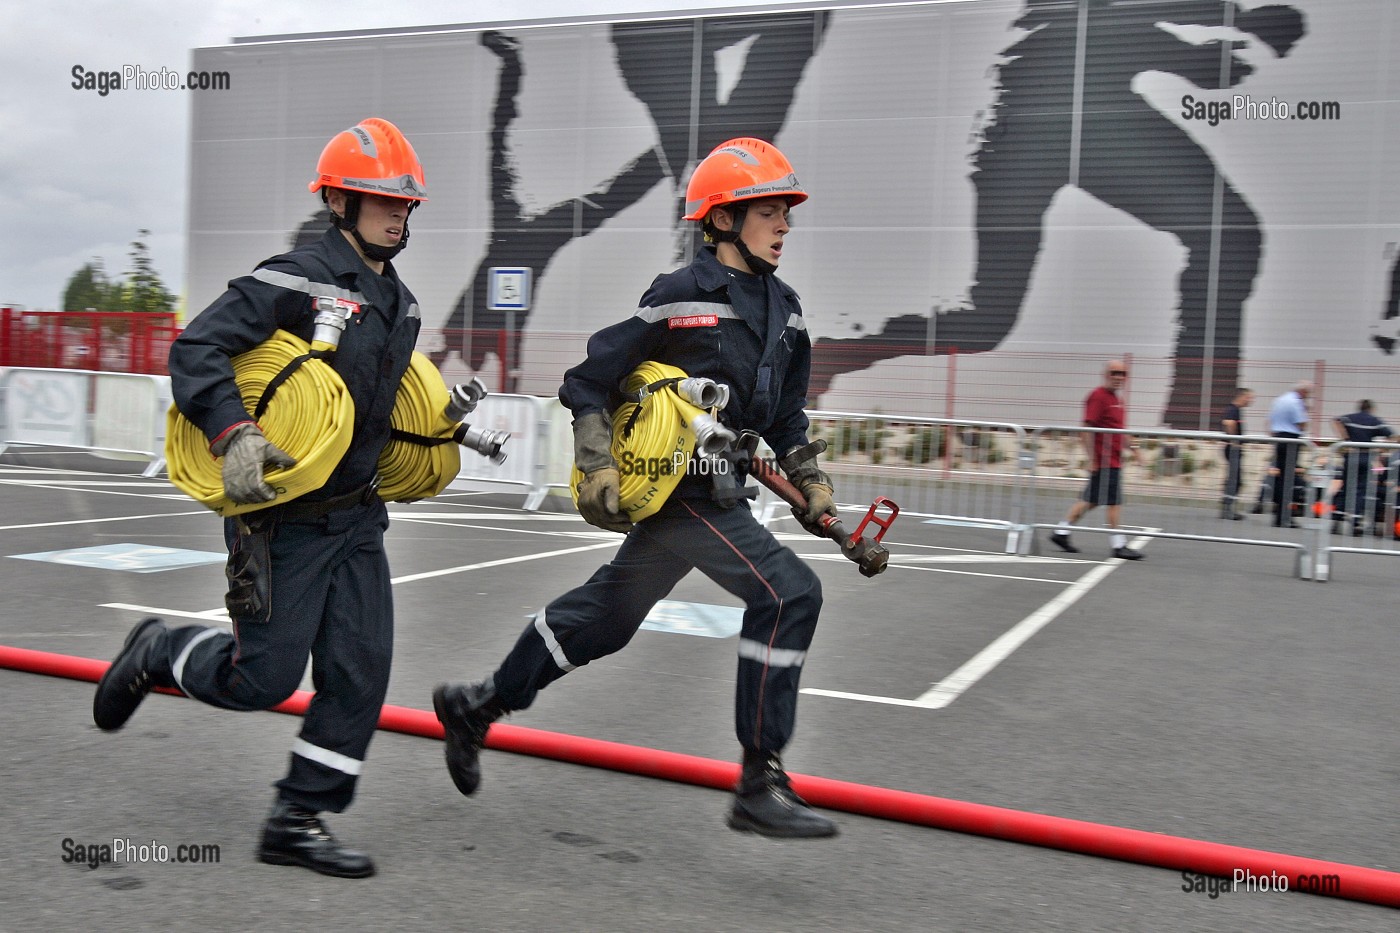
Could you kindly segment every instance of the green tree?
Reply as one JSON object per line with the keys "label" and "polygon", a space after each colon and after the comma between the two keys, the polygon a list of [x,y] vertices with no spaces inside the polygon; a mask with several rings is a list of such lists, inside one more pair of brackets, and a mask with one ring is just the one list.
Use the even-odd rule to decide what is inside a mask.
{"label": "green tree", "polygon": [[146,241],[150,236],[150,231],[142,228],[130,246],[131,269],[124,278],[115,281],[108,279],[101,260],[95,257],[71,276],[63,294],[63,311],[85,311],[89,309],[106,312],[167,313],[175,311],[176,299],[165,287],[152,262]]}
{"label": "green tree", "polygon": [[150,238],[150,231],[142,228],[138,233],[138,239],[132,242],[130,256],[133,265],[123,289],[122,310],[140,313],[167,313],[174,310],[175,298],[164,286],[152,263],[147,245],[144,240]]}
{"label": "green tree", "polygon": [[119,290],[107,277],[101,260],[95,257],[71,276],[64,291],[61,309],[67,311],[82,311],[93,309],[100,311],[115,310],[113,299],[120,297],[115,293]]}

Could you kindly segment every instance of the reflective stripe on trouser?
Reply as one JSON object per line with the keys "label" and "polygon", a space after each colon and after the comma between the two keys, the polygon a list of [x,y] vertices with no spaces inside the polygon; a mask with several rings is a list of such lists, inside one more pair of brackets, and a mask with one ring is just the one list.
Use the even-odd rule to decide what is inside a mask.
{"label": "reflective stripe on trouser", "polygon": [[574,668],[617,651],[629,642],[650,610],[694,567],[745,603],[738,653],[735,718],[736,736],[744,747],[779,752],[792,736],[802,663],[814,633],[822,601],[820,580],[792,550],[783,546],[742,507],[722,509],[707,500],[675,496],[658,513],[634,527],[612,561],[599,568],[587,582],[549,603],[524,631],[493,677],[498,697],[509,709],[524,709],[532,703],[538,691]]}
{"label": "reflective stripe on trouser", "polygon": [[289,773],[276,785],[285,798],[313,810],[339,812],[349,804],[387,689],[393,645],[393,610],[389,568],[383,546],[384,511],[380,502],[333,514],[335,525],[282,523],[271,542],[271,614],[267,621],[235,620],[233,635],[223,629],[191,625],[170,631],[160,652],[169,668],[160,672],[188,695],[214,706],[235,710],[262,710],[282,702],[299,686],[310,656],[315,693],[292,751]]}

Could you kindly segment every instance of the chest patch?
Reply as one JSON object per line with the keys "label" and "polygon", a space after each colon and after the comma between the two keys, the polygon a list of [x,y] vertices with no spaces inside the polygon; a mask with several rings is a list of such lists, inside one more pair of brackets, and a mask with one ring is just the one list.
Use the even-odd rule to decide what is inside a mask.
{"label": "chest patch", "polygon": [[668,318],[668,325],[670,329],[699,327],[713,327],[718,325],[718,315],[710,314],[700,314],[672,317]]}
{"label": "chest patch", "polygon": [[362,311],[361,304],[348,299],[329,296],[318,296],[313,300],[317,311],[332,311],[344,319],[349,319]]}

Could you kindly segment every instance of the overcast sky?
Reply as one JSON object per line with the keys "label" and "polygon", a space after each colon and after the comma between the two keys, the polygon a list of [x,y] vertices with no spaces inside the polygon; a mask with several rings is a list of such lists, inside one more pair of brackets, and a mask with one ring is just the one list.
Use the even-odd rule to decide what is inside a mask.
{"label": "overcast sky", "polygon": [[86,262],[99,257],[112,278],[129,270],[129,243],[146,227],[156,271],[177,296],[184,287],[187,166],[190,94],[176,90],[127,90],[105,95],[72,87],[74,65],[88,72],[118,71],[127,64],[145,71],[188,71],[193,48],[227,45],[232,37],[358,29],[771,5],[785,0],[435,0],[406,4],[361,0],[305,0],[281,5],[259,0],[132,0],[123,4],[63,2],[43,4],[12,2],[0,6],[0,127],[0,303],[56,310],[69,277]]}

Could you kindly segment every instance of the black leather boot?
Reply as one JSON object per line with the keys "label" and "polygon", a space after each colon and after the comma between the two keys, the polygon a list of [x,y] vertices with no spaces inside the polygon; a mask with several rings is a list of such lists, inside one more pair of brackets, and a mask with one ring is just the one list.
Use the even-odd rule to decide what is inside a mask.
{"label": "black leather boot", "polygon": [[151,668],[154,657],[153,646],[168,629],[159,618],[151,617],[141,621],[130,631],[121,650],[98,683],[93,702],[93,718],[97,726],[107,732],[121,729],[153,687],[162,684],[165,679],[153,676]]}
{"label": "black leather boot", "polygon": [[835,836],[838,830],[833,822],[810,808],[791,788],[789,780],[776,753],[746,750],[744,754],[743,768],[732,808],[727,821],[729,826],[738,831],[753,832],[766,836],[784,838],[810,838]]}
{"label": "black leather boot", "polygon": [[474,795],[480,784],[479,750],[483,749],[489,726],[507,712],[495,695],[494,684],[489,680],[467,684],[441,684],[433,692],[434,710],[445,731],[445,757],[450,776],[462,795]]}
{"label": "black leather boot", "polygon": [[375,867],[371,859],[364,853],[342,847],[325,827],[315,812],[278,797],[265,824],[258,856],[262,862],[277,865],[300,865],[326,875],[347,878],[365,878],[375,874]]}

